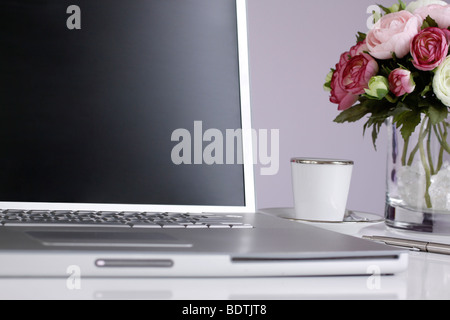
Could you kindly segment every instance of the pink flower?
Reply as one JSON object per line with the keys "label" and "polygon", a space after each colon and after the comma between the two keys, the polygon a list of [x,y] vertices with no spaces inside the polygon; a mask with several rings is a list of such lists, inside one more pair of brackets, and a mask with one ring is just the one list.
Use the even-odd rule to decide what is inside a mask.
{"label": "pink flower", "polygon": [[415,86],[416,86],[410,71],[403,69],[399,68],[392,71],[389,76],[389,83],[390,91],[398,97],[405,95],[403,94],[411,93],[415,90]]}
{"label": "pink flower", "polygon": [[424,7],[418,8],[414,13],[414,14],[419,15],[422,19],[426,19],[428,15],[429,16],[433,19],[435,20],[438,25],[439,28],[446,29],[450,26],[450,5],[443,6],[438,4],[432,4],[434,5],[429,5]]}
{"label": "pink flower", "polygon": [[418,34],[421,28],[423,21],[420,17],[404,10],[397,12],[388,14],[382,17],[368,33],[366,39],[369,52],[375,58],[384,60],[392,58],[392,54],[395,53],[398,58],[403,58],[409,53],[411,41],[417,33]]}
{"label": "pink flower", "polygon": [[368,47],[367,46],[366,41],[361,41],[350,49],[349,53],[351,57],[353,57],[357,55],[361,54],[368,51]]}
{"label": "pink flower", "polygon": [[445,59],[449,51],[449,45],[446,32],[441,29],[432,27],[423,30],[417,35],[414,38],[411,44],[411,52],[413,59],[413,65],[418,69],[424,71],[431,71],[438,67]]}
{"label": "pink flower", "polygon": [[336,66],[336,70],[333,74],[331,82],[331,95],[330,100],[332,103],[339,104],[338,109],[342,111],[352,107],[359,97],[368,88],[368,84],[371,78],[378,73],[379,68],[377,62],[369,55],[364,52],[366,48],[365,43],[363,42],[351,48],[350,51],[342,54],[339,62]]}

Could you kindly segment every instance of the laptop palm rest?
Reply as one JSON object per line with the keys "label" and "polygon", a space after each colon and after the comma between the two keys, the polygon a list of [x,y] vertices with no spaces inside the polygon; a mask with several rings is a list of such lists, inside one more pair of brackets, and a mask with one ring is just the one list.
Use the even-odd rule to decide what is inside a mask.
{"label": "laptop palm rest", "polygon": [[159,247],[166,248],[188,248],[193,246],[191,244],[181,241],[167,234],[156,232],[102,232],[80,231],[30,231],[26,234],[46,246],[63,246],[86,247],[144,247],[155,248]]}

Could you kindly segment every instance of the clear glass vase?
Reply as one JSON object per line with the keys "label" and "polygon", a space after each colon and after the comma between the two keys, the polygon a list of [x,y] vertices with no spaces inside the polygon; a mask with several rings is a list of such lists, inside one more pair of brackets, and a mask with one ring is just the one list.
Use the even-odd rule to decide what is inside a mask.
{"label": "clear glass vase", "polygon": [[387,175],[387,199],[385,215],[386,224],[391,227],[415,231],[450,234],[450,175],[449,118],[435,125],[428,117],[423,116],[421,122],[410,138],[405,141],[400,132],[391,121],[388,121],[388,137],[389,141],[388,148]]}

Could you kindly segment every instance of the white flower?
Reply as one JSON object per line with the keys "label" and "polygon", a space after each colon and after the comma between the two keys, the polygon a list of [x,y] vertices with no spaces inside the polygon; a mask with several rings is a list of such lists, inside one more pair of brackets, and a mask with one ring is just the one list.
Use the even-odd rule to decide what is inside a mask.
{"label": "white flower", "polygon": [[441,65],[437,69],[433,81],[433,88],[434,92],[440,101],[446,106],[450,107],[450,56],[448,56]]}
{"label": "white flower", "polygon": [[383,76],[375,76],[370,79],[368,86],[370,87],[367,89],[365,89],[365,92],[368,97],[373,99],[380,100],[384,98],[389,92],[389,84],[388,79]]}
{"label": "white flower", "polygon": [[416,0],[418,1],[411,2],[406,8],[406,10],[412,13],[417,9],[423,7],[434,4],[443,5],[441,6],[446,6],[448,3],[444,1],[436,0]]}

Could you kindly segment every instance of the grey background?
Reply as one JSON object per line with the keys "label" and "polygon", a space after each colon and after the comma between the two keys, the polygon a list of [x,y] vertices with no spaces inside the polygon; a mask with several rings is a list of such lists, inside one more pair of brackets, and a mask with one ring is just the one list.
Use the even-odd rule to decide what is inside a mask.
{"label": "grey background", "polygon": [[280,129],[280,172],[274,176],[261,176],[257,166],[256,175],[257,208],[293,206],[290,165],[289,160],[293,156],[344,158],[354,160],[355,164],[348,204],[350,209],[383,214],[385,198],[386,136],[384,127],[375,151],[372,144],[370,133],[364,137],[362,133],[363,121],[353,124],[336,124],[332,122],[338,114],[337,106],[329,102],[329,96],[322,88],[325,77],[330,70],[338,61],[341,54],[355,44],[357,31],[367,32],[367,19],[371,16],[366,12],[369,5],[380,4],[390,7],[397,1],[349,0],[323,0],[319,1],[291,0],[248,0],[251,85],[252,92],[253,124],[255,128]]}

